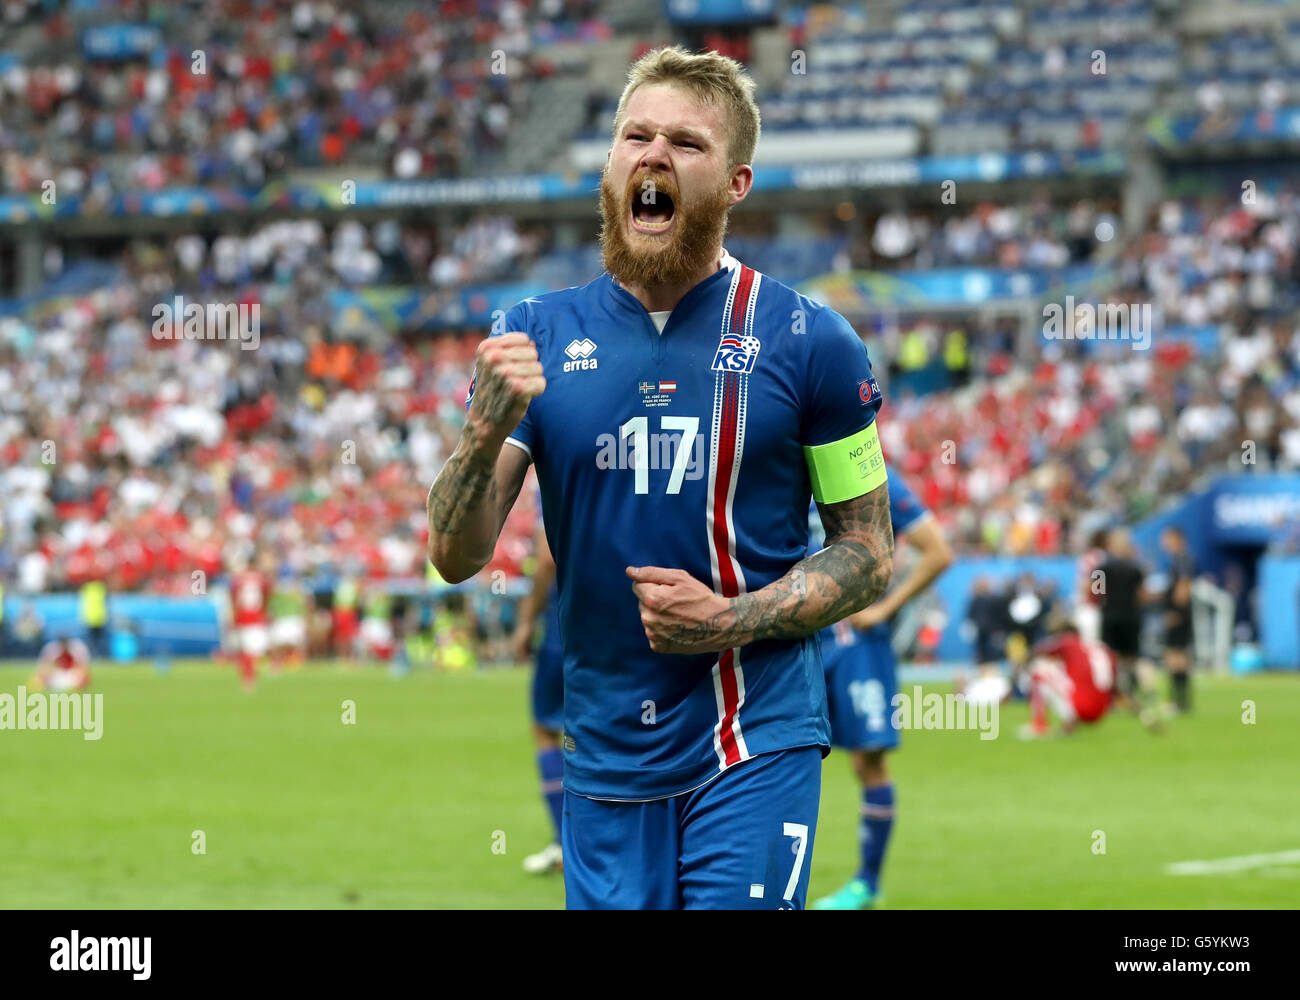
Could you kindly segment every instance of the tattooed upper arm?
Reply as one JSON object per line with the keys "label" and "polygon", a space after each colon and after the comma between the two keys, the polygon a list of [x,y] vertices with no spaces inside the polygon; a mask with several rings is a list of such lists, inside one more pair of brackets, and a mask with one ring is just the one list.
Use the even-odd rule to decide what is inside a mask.
{"label": "tattooed upper arm", "polygon": [[883,539],[887,536],[890,552],[893,546],[893,534],[889,508],[888,481],[875,489],[857,498],[830,504],[817,503],[828,545],[839,538],[860,536],[864,538]]}
{"label": "tattooed upper arm", "polygon": [[838,503],[818,505],[826,532],[826,547],[800,561],[781,578],[756,591],[731,598],[729,615],[709,624],[726,634],[735,646],[766,638],[800,638],[838,621],[874,602],[887,588],[892,571],[893,537],[887,481],[863,496]]}
{"label": "tattooed upper arm", "polygon": [[[845,588],[842,598],[844,603],[856,605],[843,612],[849,614],[873,602],[887,589],[892,569],[894,539],[889,507],[888,481],[857,498],[830,504],[817,504],[826,538],[823,553],[836,553],[825,561],[858,568],[863,588],[860,592],[851,587]],[[818,568],[832,569],[829,565]]]}

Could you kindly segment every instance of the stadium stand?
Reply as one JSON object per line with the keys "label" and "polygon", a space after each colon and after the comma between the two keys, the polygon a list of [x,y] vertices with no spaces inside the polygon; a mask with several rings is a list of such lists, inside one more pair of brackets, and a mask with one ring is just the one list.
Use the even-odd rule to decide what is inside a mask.
{"label": "stadium stand", "polygon": [[[424,491],[457,438],[473,352],[497,303],[587,280],[601,267],[588,190],[540,211],[537,198],[307,211],[266,199],[224,213],[221,199],[167,218],[132,210],[136,193],[339,185],[340,180],[453,182],[535,172],[565,177],[603,163],[612,111],[609,73],[667,31],[647,5],[561,0],[367,4],[248,3],[153,5],[109,1],[61,6],[16,1],[0,8],[0,194],[38,202],[46,181],[82,203],[77,216],[36,230],[26,216],[0,228],[0,498],[4,511],[0,572],[14,595],[67,589],[106,573],[115,592],[189,593],[188,566],[219,577],[231,562],[267,547],[295,572],[324,582],[347,574],[406,580],[424,577]],[[991,157],[1029,153],[1018,178],[990,173],[948,204],[913,180],[835,184],[811,197],[798,178],[734,217],[727,245],[732,254],[785,282],[859,281],[873,292],[845,311],[868,339],[889,400],[883,442],[965,554],[1073,553],[1099,525],[1140,520],[1217,471],[1240,470],[1238,438],[1258,443],[1257,469],[1300,470],[1300,325],[1296,306],[1300,191],[1266,164],[1249,201],[1218,177],[1176,191],[1159,158],[1168,142],[1208,141],[1205,122],[1249,122],[1267,151],[1300,93],[1300,22],[1281,8],[1261,23],[1206,23],[1173,2],[931,2],[785,6],[769,25],[718,33],[712,44],[748,56],[758,78],[766,131],[759,164],[887,159],[915,172],[967,165],[981,179]],[[1077,288],[1083,302],[1151,304],[1163,334],[1150,352],[1081,349],[1042,340],[1042,301]],[[259,306],[262,346],[160,341],[151,335],[151,308],[176,297]],[[517,579],[524,567],[536,510],[518,507],[491,568]],[[966,291],[1005,280],[1007,295],[946,298],[933,288],[944,270]],[[1110,177],[1074,169],[1086,151],[1127,157]],[[95,229],[95,212],[121,196],[122,224]],[[49,441],[61,442],[57,464],[41,461]]]}

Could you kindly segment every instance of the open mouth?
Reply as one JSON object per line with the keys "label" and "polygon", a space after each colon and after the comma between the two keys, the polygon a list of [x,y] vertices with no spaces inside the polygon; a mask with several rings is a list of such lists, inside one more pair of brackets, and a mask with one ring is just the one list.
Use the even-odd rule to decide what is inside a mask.
{"label": "open mouth", "polygon": [[647,234],[656,234],[664,232],[670,227],[675,216],[675,207],[672,197],[661,191],[655,191],[651,202],[640,194],[633,196],[631,207],[631,219],[633,228],[639,232]]}

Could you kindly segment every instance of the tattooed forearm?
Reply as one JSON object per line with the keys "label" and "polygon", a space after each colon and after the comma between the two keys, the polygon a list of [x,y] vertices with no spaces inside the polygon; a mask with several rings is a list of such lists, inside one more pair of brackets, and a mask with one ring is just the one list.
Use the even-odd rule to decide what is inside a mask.
{"label": "tattooed forearm", "polygon": [[508,435],[518,426],[532,400],[543,392],[546,384],[535,346],[524,332],[510,332],[485,338],[477,348],[474,386],[460,442],[431,487],[425,504],[429,527],[428,556],[435,567],[448,582],[460,582],[482,569],[490,561],[507,512],[520,491],[529,461],[529,453],[518,447],[503,447]]}
{"label": "tattooed forearm", "polygon": [[893,536],[888,504],[888,483],[860,498],[820,507],[828,545],[821,551],[800,561],[786,575],[759,590],[731,600],[731,620],[725,622],[726,615],[718,616],[717,626],[730,632],[738,645],[764,638],[799,638],[832,624],[874,602],[887,588],[892,570]]}
{"label": "tattooed forearm", "polygon": [[[479,376],[470,423],[491,426],[497,426],[508,420],[508,416],[518,404],[519,397],[511,392],[508,382],[495,372],[485,371]],[[518,423],[517,418],[511,423]]]}
{"label": "tattooed forearm", "polygon": [[460,443],[439,474],[429,491],[426,504],[429,529],[429,558],[448,582],[458,582],[476,573],[490,561],[507,511],[519,493],[528,464],[525,453],[511,446],[503,448],[495,442],[482,443],[471,425],[467,424]]}
{"label": "tattooed forearm", "polygon": [[461,533],[467,519],[471,519],[482,506],[486,497],[488,504],[495,507],[497,492],[494,476],[496,455],[474,446],[472,425],[467,425],[465,438],[444,466],[430,489],[427,500],[427,510],[430,534],[456,535]]}

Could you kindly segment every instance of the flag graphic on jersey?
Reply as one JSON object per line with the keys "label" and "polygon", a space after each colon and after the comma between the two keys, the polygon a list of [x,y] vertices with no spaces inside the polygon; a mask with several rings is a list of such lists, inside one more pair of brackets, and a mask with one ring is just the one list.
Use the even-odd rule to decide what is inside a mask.
{"label": "flag graphic on jersey", "polygon": [[[565,787],[576,794],[602,799],[649,800],[687,792],[748,757],[804,746],[829,747],[829,731],[818,638],[763,640],[719,653],[668,655],[650,650],[626,567],[658,566],[683,570],[728,598],[751,592],[785,575],[806,553],[811,482],[804,448],[830,445],[869,428],[879,404],[863,405],[858,386],[871,372],[862,340],[839,314],[724,255],[723,267],[690,290],[674,308],[671,327],[661,334],[642,305],[606,273],[588,284],[528,299],[509,310],[501,329],[526,331],[537,347],[547,386],[506,441],[528,453],[536,468],[548,541],[555,557],[564,662]],[[576,371],[565,348],[584,341],[599,345],[600,366]],[[794,335],[788,318],[797,308],[810,318],[805,335]],[[631,461],[601,461],[617,452],[636,457]]]}

